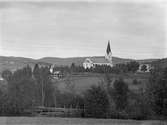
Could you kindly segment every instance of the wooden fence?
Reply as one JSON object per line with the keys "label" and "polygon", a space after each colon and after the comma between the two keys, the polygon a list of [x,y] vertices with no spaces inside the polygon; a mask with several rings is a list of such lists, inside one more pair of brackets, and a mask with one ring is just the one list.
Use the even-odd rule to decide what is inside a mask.
{"label": "wooden fence", "polygon": [[73,108],[62,108],[46,107],[37,107],[33,108],[25,111],[30,113],[34,116],[52,116],[67,117],[81,117],[83,113],[83,109]]}

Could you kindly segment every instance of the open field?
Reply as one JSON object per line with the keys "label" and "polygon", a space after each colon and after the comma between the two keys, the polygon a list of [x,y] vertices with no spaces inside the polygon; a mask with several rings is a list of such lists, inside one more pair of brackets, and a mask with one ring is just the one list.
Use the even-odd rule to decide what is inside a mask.
{"label": "open field", "polygon": [[[67,87],[68,84],[71,84],[73,86],[72,89],[76,91],[74,92],[81,93],[85,91],[90,88],[90,86],[104,83],[104,74],[96,73],[77,73],[79,74],[74,74],[69,76],[62,80],[55,82],[56,83],[55,85],[62,91],[68,91],[68,89],[71,89],[71,87]],[[149,75],[150,74],[141,74],[143,73],[134,74],[130,73],[132,74],[110,74],[111,80],[112,78],[112,83],[117,79],[121,77],[122,79],[123,77],[124,81],[128,83],[129,89],[136,91],[141,90],[139,89],[144,88],[148,81]],[[141,82],[140,84],[136,85],[132,84],[132,83],[134,79],[136,79]]]}
{"label": "open field", "polygon": [[55,117],[57,118],[51,117],[0,117],[0,125],[167,125],[167,122],[163,121],[156,121],[150,120],[144,121],[126,120],[107,119],[94,119],[72,118],[61,118]]}

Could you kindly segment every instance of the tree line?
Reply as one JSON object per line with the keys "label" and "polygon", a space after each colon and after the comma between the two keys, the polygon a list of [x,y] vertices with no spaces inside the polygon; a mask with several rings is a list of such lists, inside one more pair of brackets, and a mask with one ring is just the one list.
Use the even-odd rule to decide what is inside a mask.
{"label": "tree line", "polygon": [[[83,109],[82,117],[108,118],[143,119],[151,119],[155,117],[166,117],[167,115],[167,68],[163,69],[156,68],[151,71],[149,81],[146,87],[145,91],[138,93],[133,92],[129,89],[128,84],[121,78],[114,81],[110,76],[110,74],[106,74],[103,81],[98,85],[90,87],[89,89],[80,95],[76,94],[74,90],[67,92],[62,93],[56,86],[54,86],[52,81],[50,77],[49,67],[39,67],[37,63],[33,69],[27,66],[12,73],[9,69],[2,72],[2,76],[7,82],[6,88],[0,89],[0,115],[23,115],[25,110],[31,108],[38,106],[51,107],[57,107],[76,108]],[[137,84],[138,80],[134,80],[134,84]]]}
{"label": "tree line", "polygon": [[[111,77],[108,75],[105,76],[105,84],[97,85],[98,86],[93,86],[87,91],[86,92],[84,98],[85,100],[84,105],[85,111],[85,115],[86,117],[107,118],[113,118],[134,119],[166,119],[167,117],[167,93],[166,95],[167,89],[167,68],[163,69],[155,68],[156,69],[152,70],[149,78],[149,82],[146,84],[146,88],[142,91],[140,93],[136,93],[128,89],[128,83],[127,83],[122,79],[121,78],[114,81],[113,84],[110,84],[112,81]],[[135,80],[134,79],[133,84],[138,84],[139,81]]]}
{"label": "tree line", "polygon": [[20,114],[24,113],[24,110],[27,109],[37,106],[54,106],[54,99],[53,95],[54,89],[52,86],[51,80],[50,79],[50,75],[49,68],[47,67],[40,67],[36,64],[32,72],[31,67],[27,65],[27,66],[21,69],[19,69],[12,73],[11,71],[7,70],[6,70],[2,72],[2,76],[7,82],[7,87],[6,85],[7,90],[1,94],[0,101],[1,107],[1,111],[0,109],[1,114],[11,115],[12,114]]}
{"label": "tree line", "polygon": [[[112,67],[107,65],[95,65],[95,67],[93,67],[85,69],[83,68],[85,67],[77,65],[74,63],[72,63],[70,67],[66,66],[62,67],[64,66],[56,66],[55,65],[54,70],[57,70],[68,73],[77,72],[87,72],[102,73],[125,73],[132,72],[132,73],[136,72],[139,68],[139,63],[135,61],[129,61],[131,62],[116,64],[116,65]],[[146,65],[143,65],[142,71],[146,71],[146,67],[143,67]]]}

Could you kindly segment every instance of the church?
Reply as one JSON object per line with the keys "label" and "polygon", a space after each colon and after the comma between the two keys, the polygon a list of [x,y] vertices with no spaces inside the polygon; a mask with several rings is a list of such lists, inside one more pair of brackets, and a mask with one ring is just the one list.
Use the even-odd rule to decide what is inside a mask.
{"label": "church", "polygon": [[105,65],[113,67],[112,58],[112,54],[110,46],[110,41],[108,41],[108,43],[105,56],[103,57],[94,57],[86,58],[84,62],[83,63],[83,67],[86,69],[95,68],[96,65],[101,65],[99,66]]}

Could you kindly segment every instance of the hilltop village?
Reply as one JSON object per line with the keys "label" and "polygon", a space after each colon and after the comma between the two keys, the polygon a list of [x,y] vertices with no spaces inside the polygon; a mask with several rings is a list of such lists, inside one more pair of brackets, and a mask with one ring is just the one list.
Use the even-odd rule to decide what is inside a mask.
{"label": "hilltop village", "polygon": [[[113,63],[113,57],[110,45],[110,41],[109,40],[107,46],[105,56],[101,57],[86,57],[83,61],[81,65],[75,65],[74,61],[73,63],[72,61],[71,67],[76,69],[77,71],[77,68],[79,72],[83,72],[87,71],[91,72],[115,72],[115,70],[117,67],[119,71],[120,70],[126,67],[125,65],[128,63],[130,66],[130,62],[135,62],[139,64],[136,64],[136,68],[135,71],[140,73],[149,72],[153,69],[153,65],[151,65],[151,62],[139,62],[134,60],[130,60],[123,63]],[[63,74],[60,70],[58,70],[55,68],[57,64],[55,63],[50,66],[50,73],[52,74],[53,78],[60,79],[58,78],[62,78]],[[96,71],[96,69],[99,69],[99,71]],[[129,72],[127,71],[122,71],[125,72]]]}

